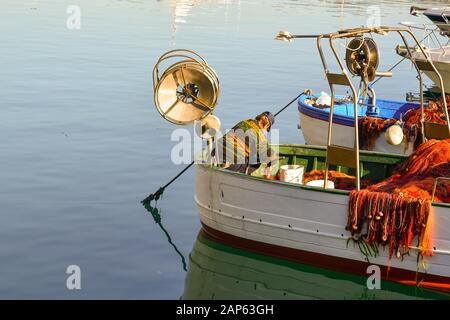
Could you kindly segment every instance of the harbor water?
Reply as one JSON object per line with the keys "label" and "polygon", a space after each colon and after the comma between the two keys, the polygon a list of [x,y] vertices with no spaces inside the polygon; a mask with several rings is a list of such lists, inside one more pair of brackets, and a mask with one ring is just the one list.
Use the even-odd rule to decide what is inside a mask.
{"label": "harbor water", "polygon": [[[0,110],[0,298],[62,298],[66,299],[117,298],[153,299],[204,298],[312,298],[317,299],[420,298],[420,292],[387,287],[380,295],[368,291],[363,280],[266,259],[209,242],[198,235],[201,227],[194,199],[195,169],[190,170],[167,189],[157,205],[159,213],[152,215],[139,201],[164,184],[186,165],[171,162],[171,154],[177,142],[171,138],[175,126],[160,117],[153,103],[152,69],[159,56],[169,50],[181,48],[194,50],[202,55],[217,72],[221,85],[221,93],[215,112],[226,130],[242,119],[251,118],[264,110],[277,111],[306,87],[318,92],[328,89],[314,40],[303,40],[290,43],[274,41],[275,34],[282,29],[304,34],[317,34],[370,24],[395,25],[402,21],[426,21],[409,14],[410,1],[268,0],[3,0],[1,13]],[[394,69],[395,78],[379,81],[376,86],[378,98],[404,99],[407,91],[418,92],[418,83],[408,61]],[[298,113],[295,104],[277,117],[275,125],[279,130],[281,143],[303,143],[302,135],[298,128]],[[380,70],[386,70],[401,58],[394,53],[400,38],[389,37],[379,43],[381,54]],[[78,267],[81,277],[81,290],[69,290],[70,265]],[[421,6],[444,5],[446,1],[416,1]],[[72,18],[77,12],[80,21],[74,24]],[[318,290],[306,295],[312,286]],[[237,286],[236,279],[246,282]]]}

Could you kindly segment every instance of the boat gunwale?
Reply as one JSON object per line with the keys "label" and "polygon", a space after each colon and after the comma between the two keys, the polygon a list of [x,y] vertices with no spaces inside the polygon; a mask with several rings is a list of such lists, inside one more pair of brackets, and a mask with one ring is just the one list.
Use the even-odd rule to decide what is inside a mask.
{"label": "boat gunwale", "polygon": [[[295,184],[278,180],[274,180],[266,179],[262,177],[254,176],[229,170],[208,164],[204,163],[198,163],[196,164],[206,169],[220,172],[231,175],[237,176],[245,179],[263,182],[263,183],[267,183],[284,186],[291,188],[301,189],[309,191],[314,191],[338,195],[343,195],[348,196],[352,192],[347,190],[331,189],[327,189],[319,187],[309,186],[301,184]],[[386,158],[407,158],[407,156],[400,155],[373,151],[361,150],[360,153],[364,155],[374,156]],[[297,144],[279,144],[274,146],[283,147],[300,148],[313,149],[317,150],[326,151],[326,148],[322,146],[305,145]],[[450,203],[432,202],[432,207],[437,207],[450,208]]]}
{"label": "boat gunwale", "polygon": [[[308,104],[304,101],[308,98],[306,97],[300,97],[297,102],[298,112],[316,119],[328,122],[329,116],[329,111],[325,111],[326,108],[322,109]],[[418,103],[411,102],[394,100],[384,99],[377,99],[378,104],[386,103],[387,104],[397,104],[402,106],[395,111],[391,118],[399,118],[400,114],[404,114],[401,109],[406,105],[411,105],[411,108],[406,110],[408,110],[421,107]],[[333,116],[333,122],[337,124],[349,127],[354,127],[354,117],[352,116],[335,113]],[[389,117],[377,116],[377,118],[384,119],[390,119]],[[358,115],[358,118],[364,118],[364,115]],[[384,131],[387,129],[385,127]]]}

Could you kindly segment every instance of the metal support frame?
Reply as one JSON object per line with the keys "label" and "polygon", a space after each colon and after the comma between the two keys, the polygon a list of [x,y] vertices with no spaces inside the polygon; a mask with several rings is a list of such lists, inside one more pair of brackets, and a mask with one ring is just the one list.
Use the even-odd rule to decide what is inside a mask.
{"label": "metal support frame", "polygon": [[[324,189],[327,185],[328,181],[329,164],[344,165],[355,168],[356,172],[356,189],[360,191],[360,182],[359,149],[358,126],[358,100],[356,90],[351,81],[343,64],[338,55],[333,43],[333,35],[329,35],[329,44],[342,72],[341,74],[330,73],[328,69],[321,45],[321,42],[324,36],[317,36],[317,45],[325,72],[331,91],[331,101],[329,117],[328,134],[327,142],[326,165],[324,179]],[[345,147],[332,145],[332,130],[335,96],[334,85],[349,86],[353,94],[354,110],[355,140],[354,149]]]}
{"label": "metal support frame", "polygon": [[[420,89],[421,125],[422,125],[423,139],[427,137],[425,132],[426,124],[424,116],[423,77],[422,72],[423,70],[412,57],[411,52],[404,34],[407,33],[414,41],[426,59],[428,67],[438,75],[440,81],[442,94],[444,101],[444,106],[447,123],[448,134],[450,138],[450,124],[442,77],[412,31],[407,28],[376,27],[378,28],[359,28],[343,30],[329,34],[300,36],[290,35],[290,39],[295,38],[317,38],[317,46],[327,80],[329,84],[331,92],[331,100],[327,142],[326,165],[324,181],[324,187],[325,189],[328,181],[329,164],[344,165],[355,168],[356,174],[356,190],[360,190],[360,178],[359,143],[358,120],[358,101],[359,97],[344,65],[341,60],[333,44],[333,40],[361,36],[367,33],[371,33],[386,34],[390,32],[394,32],[399,34],[407,49],[416,70],[418,74]],[[354,117],[355,141],[353,149],[347,147],[332,145],[332,130],[335,95],[334,85],[346,86],[350,87],[353,95],[354,109]],[[328,38],[330,47],[342,73],[331,73],[328,68],[322,48],[322,39]],[[350,157],[354,159],[347,159]]]}

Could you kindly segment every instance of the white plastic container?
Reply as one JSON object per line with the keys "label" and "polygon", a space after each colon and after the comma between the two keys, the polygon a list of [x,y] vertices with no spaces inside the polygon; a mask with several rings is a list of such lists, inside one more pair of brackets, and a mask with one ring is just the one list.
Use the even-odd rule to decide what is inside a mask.
{"label": "white plastic container", "polygon": [[[324,180],[313,180],[306,183],[307,186],[319,187],[323,188],[324,184]],[[334,189],[334,182],[328,179],[326,188],[329,189]]]}
{"label": "white plastic container", "polygon": [[303,179],[304,167],[305,166],[299,165],[284,165],[280,167],[280,181],[299,184],[302,184]]}
{"label": "white plastic container", "polygon": [[331,106],[331,98],[326,92],[322,91],[320,96],[317,98],[316,103],[317,106],[327,107]]}

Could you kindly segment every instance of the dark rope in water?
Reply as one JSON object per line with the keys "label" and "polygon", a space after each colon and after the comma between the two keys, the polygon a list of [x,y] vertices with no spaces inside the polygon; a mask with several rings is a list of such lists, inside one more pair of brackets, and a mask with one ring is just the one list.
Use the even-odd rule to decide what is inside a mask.
{"label": "dark rope in water", "polygon": [[156,207],[152,207],[149,203],[143,203],[144,206],[148,212],[150,212],[155,222],[165,234],[167,239],[169,243],[174,249],[179,256],[180,256],[184,271],[187,271],[187,267],[186,260],[184,256],[173,242],[171,237],[168,231],[166,230],[161,221],[161,216],[160,211]]}

